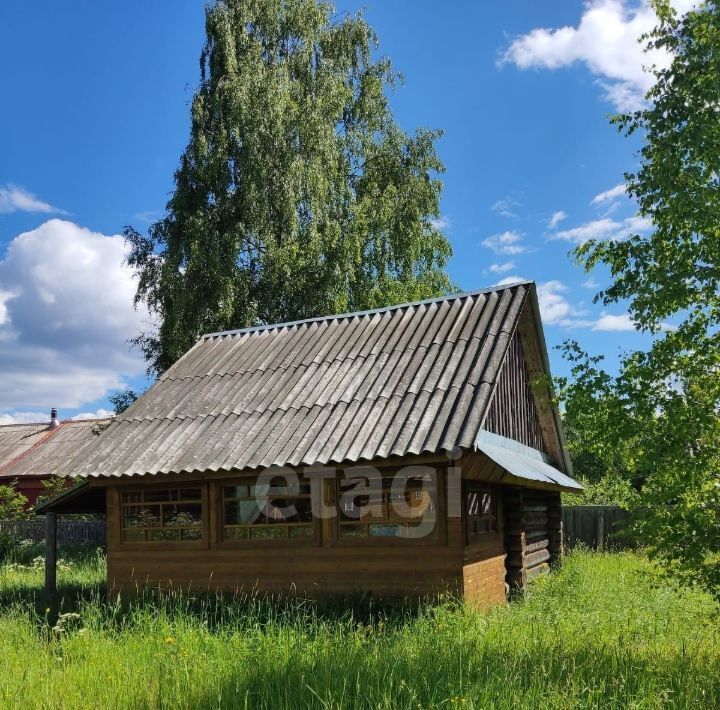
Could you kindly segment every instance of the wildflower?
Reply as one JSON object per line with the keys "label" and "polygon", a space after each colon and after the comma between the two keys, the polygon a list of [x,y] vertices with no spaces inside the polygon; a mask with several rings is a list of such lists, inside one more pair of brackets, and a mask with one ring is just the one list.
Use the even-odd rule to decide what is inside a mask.
{"label": "wildflower", "polygon": [[164,641],[166,645],[174,644],[175,640],[173,637],[169,636],[167,637],[166,637]]}
{"label": "wildflower", "polygon": [[49,614],[51,610],[49,607],[45,609],[45,613],[48,614]]}

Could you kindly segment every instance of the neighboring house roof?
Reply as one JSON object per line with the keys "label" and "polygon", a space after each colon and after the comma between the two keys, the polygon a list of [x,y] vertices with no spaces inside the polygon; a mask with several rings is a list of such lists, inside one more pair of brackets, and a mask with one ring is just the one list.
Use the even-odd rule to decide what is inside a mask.
{"label": "neighboring house roof", "polygon": [[92,446],[59,470],[62,475],[114,476],[230,470],[351,462],[474,447],[499,370],[527,298],[535,299],[534,284],[525,282],[470,293],[368,311],[212,334],[204,336],[136,402],[113,421]]}
{"label": "neighboring house roof", "polygon": [[53,476],[59,467],[77,452],[81,447],[99,439],[92,433],[111,421],[107,419],[92,419],[90,420],[70,420],[62,422],[56,428],[49,428],[48,423],[0,425],[0,480]]}

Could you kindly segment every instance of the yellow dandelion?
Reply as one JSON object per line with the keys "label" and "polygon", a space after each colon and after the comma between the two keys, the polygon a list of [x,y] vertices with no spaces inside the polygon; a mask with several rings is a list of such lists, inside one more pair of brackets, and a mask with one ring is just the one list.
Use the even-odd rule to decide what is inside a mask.
{"label": "yellow dandelion", "polygon": [[165,638],[165,644],[169,645],[174,643],[175,641],[175,639],[173,637],[169,636]]}

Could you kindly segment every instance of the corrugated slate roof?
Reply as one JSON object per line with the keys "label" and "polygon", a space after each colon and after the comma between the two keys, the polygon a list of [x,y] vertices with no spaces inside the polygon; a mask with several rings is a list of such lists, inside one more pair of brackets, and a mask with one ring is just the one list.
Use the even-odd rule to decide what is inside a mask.
{"label": "corrugated slate roof", "polygon": [[501,364],[532,284],[525,282],[476,292],[370,311],[205,335],[144,395],[109,426],[92,446],[58,472],[65,475],[112,476],[252,469],[271,466],[339,463],[473,447]]}
{"label": "corrugated slate roof", "polygon": [[53,429],[49,428],[48,423],[0,425],[0,479],[7,481],[25,477],[46,476],[55,474],[58,468],[85,446],[99,440],[92,432],[111,420],[89,420],[65,421]]}

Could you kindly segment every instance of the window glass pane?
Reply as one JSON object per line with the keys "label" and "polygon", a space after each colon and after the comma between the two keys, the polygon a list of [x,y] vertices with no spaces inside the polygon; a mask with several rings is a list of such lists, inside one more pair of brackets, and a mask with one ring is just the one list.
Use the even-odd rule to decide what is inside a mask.
{"label": "window glass pane", "polygon": [[[425,521],[424,529],[416,531],[416,536],[435,535],[436,493],[435,476],[430,474],[405,477],[386,477],[382,479],[340,480],[338,508],[340,522],[348,525],[340,525],[340,535],[344,537],[354,536],[395,537],[402,531],[409,531],[408,525],[415,525]],[[356,522],[356,531],[352,531],[351,522]]]}
{"label": "window glass pane", "polygon": [[298,487],[284,485],[282,477],[267,483],[249,483],[223,487],[223,539],[231,540],[307,538],[313,536],[312,515],[312,507],[310,497],[310,481],[302,481]]}
{"label": "window glass pane", "polygon": [[307,538],[313,536],[313,529],[312,525],[300,525],[298,526],[294,526],[289,528],[289,534],[291,538]]}
{"label": "window glass pane", "polygon": [[224,508],[224,522],[229,525],[238,524],[251,524],[259,522],[262,515],[255,501],[246,501],[226,502]]}
{"label": "window glass pane", "polygon": [[375,537],[392,537],[397,536],[401,526],[399,525],[375,524],[369,524],[370,536]]}
{"label": "window glass pane", "polygon": [[468,540],[471,541],[472,538],[490,533],[497,532],[497,521],[494,498],[492,492],[487,490],[469,490],[466,496],[466,507]]}
{"label": "window glass pane", "polygon": [[176,529],[164,529],[161,528],[157,529],[151,529],[147,530],[147,541],[174,541],[180,539],[180,531]]}
{"label": "window glass pane", "polygon": [[166,489],[162,489],[158,490],[148,490],[142,492],[144,502],[163,502],[177,499],[177,492]]}
{"label": "window glass pane", "polygon": [[181,530],[181,540],[198,540],[202,539],[202,530],[199,526],[194,528],[186,528]]}
{"label": "window glass pane", "polygon": [[250,528],[250,534],[252,539],[267,539],[282,538],[286,537],[286,529],[281,526],[264,526],[260,527],[254,527]]}
{"label": "window glass pane", "polygon": [[238,485],[234,486],[226,486],[223,490],[223,494],[225,498],[245,498],[249,497],[250,493],[250,487],[246,485]]}
{"label": "window glass pane", "polygon": [[339,533],[341,537],[368,537],[368,525],[348,525],[344,524],[339,526]]}
{"label": "window glass pane", "polygon": [[201,488],[171,489],[166,488],[149,490],[122,494],[123,541],[128,542],[152,542],[202,539],[203,534],[202,523],[202,505],[201,500],[202,492]]}
{"label": "window glass pane", "polygon": [[250,528],[246,527],[224,527],[224,538],[227,540],[242,540],[249,539]]}

